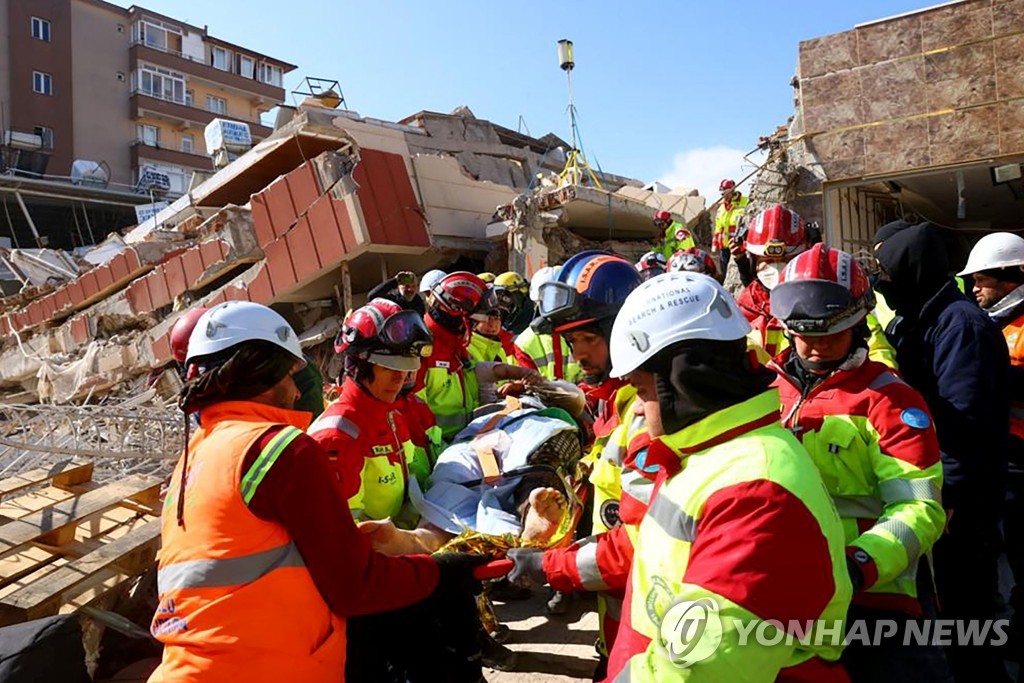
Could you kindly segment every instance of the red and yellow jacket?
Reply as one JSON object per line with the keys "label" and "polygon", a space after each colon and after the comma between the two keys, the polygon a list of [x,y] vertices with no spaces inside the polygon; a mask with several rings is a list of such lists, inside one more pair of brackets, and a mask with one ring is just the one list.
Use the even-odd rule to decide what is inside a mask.
{"label": "red and yellow jacket", "polygon": [[[634,547],[622,621],[608,664],[609,680],[627,680],[636,683],[694,680],[720,681],[835,682],[849,680],[838,662],[851,590],[844,554],[842,526],[813,462],[792,435],[779,424],[779,393],[770,390],[708,415],[675,433],[652,440],[647,452],[647,464],[659,466],[652,499],[640,525]],[[688,648],[680,628],[693,607],[691,618],[713,613],[718,628],[707,652]],[[807,638],[772,638],[773,643],[744,640],[738,624],[760,630],[763,621],[812,626]],[[830,635],[818,630],[828,624]]]}
{"label": "red and yellow jacket", "polygon": [[430,408],[446,442],[450,442],[470,421],[473,411],[479,405],[479,388],[468,351],[469,333],[457,334],[440,325],[429,313],[425,317],[426,324],[433,336],[433,353],[429,358],[425,358],[417,375],[415,392]]}
{"label": "red and yellow jacket", "polygon": [[816,464],[843,522],[848,554],[860,566],[866,584],[853,598],[854,604],[921,615],[916,588],[917,562],[941,536],[946,520],[941,500],[943,472],[938,441],[924,398],[885,366],[869,359],[862,348],[819,384],[807,391],[785,371],[793,351],[788,351],[772,366],[779,376],[776,382],[783,405],[783,424],[798,436]]}
{"label": "red and yellow jacket", "polygon": [[400,526],[412,526],[416,520],[408,517],[403,509],[407,500],[408,484],[411,475],[425,480],[429,472],[429,462],[416,462],[416,453],[404,418],[393,404],[387,404],[373,397],[352,378],[347,377],[342,388],[342,393],[309,428],[308,432],[323,448],[338,478],[339,489],[347,501],[356,521],[392,519]]}

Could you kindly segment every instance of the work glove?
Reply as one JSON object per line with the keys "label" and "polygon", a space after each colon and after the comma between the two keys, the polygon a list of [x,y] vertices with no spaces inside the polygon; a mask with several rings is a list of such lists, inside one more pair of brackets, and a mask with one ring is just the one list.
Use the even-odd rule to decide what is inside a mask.
{"label": "work glove", "polygon": [[547,583],[547,578],[543,568],[543,551],[536,548],[513,548],[508,551],[507,558],[514,562],[514,566],[507,578],[514,584],[527,588],[539,587]]}
{"label": "work glove", "polygon": [[482,582],[473,576],[474,569],[491,561],[492,557],[488,555],[480,555],[468,553],[439,553],[432,556],[439,568],[439,578],[437,587],[431,597],[444,598],[469,595],[474,596],[482,592]]}

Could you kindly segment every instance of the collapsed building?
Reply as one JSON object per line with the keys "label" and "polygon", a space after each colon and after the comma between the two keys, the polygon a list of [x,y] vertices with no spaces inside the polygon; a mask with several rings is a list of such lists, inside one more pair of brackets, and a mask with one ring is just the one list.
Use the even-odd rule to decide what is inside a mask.
{"label": "collapsed building", "polygon": [[793,80],[795,112],[788,124],[760,141],[770,156],[750,195],[756,205],[785,202],[808,219],[820,221],[826,242],[854,253],[869,253],[876,228],[893,219],[928,220],[944,228],[950,245],[962,262],[972,242],[987,231],[1020,230],[1024,223],[1024,77],[1024,3],[1020,0],[963,0],[862,24],[850,30],[800,42],[797,72]]}
{"label": "collapsed building", "polygon": [[693,189],[678,194],[609,173],[596,173],[591,180],[564,176],[567,144],[552,135],[536,139],[477,118],[466,107],[449,114],[422,112],[396,123],[367,118],[311,100],[301,106],[281,109],[275,133],[124,235],[115,234],[74,263],[57,251],[12,250],[4,260],[23,282],[21,291],[0,300],[0,390],[6,403],[62,403],[96,396],[170,362],[169,331],[180,311],[230,300],[248,300],[278,307],[312,345],[331,337],[344,313],[372,286],[401,270],[423,272],[432,267],[532,271],[589,245],[614,245],[619,251],[639,255],[659,238],[650,220],[652,210],[665,208],[690,225],[698,224],[705,202]]}

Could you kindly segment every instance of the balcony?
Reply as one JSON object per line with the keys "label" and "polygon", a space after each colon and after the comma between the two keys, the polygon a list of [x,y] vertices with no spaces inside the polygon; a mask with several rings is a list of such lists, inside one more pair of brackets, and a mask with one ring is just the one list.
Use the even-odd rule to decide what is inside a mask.
{"label": "balcony", "polygon": [[162,49],[137,42],[130,47],[130,69],[135,72],[139,61],[144,61],[188,74],[241,92],[249,96],[253,96],[261,102],[270,106],[282,103],[285,98],[285,92],[283,88],[239,75],[230,71],[220,70],[202,61],[198,61],[191,56],[168,49]]}
{"label": "balcony", "polygon": [[149,145],[137,139],[131,145],[131,168],[138,168],[143,165],[141,159],[202,170],[213,170],[212,160],[206,156],[184,152],[174,149],[157,145]]}
{"label": "balcony", "polygon": [[137,90],[131,94],[130,103],[130,114],[132,119],[138,119],[145,115],[150,115],[161,119],[168,120],[188,126],[204,127],[215,118],[222,118],[247,123],[254,138],[263,139],[269,136],[273,131],[271,127],[265,126],[260,123],[247,120],[243,117],[232,116],[230,111],[223,114],[217,114],[204,109],[189,105],[182,101],[178,101],[157,97],[152,94]]}

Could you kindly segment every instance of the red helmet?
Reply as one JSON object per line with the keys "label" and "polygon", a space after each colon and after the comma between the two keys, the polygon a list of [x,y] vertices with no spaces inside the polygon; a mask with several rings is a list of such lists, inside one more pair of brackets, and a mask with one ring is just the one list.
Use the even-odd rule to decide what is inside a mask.
{"label": "red helmet", "polygon": [[723,193],[736,187],[735,181],[731,179],[723,179],[720,183],[719,188],[719,192]]}
{"label": "red helmet", "polygon": [[781,258],[791,257],[807,250],[807,237],[805,221],[795,212],[777,204],[756,215],[749,223],[745,246],[748,252],[758,256]]}
{"label": "red helmet", "polygon": [[464,271],[456,271],[445,276],[435,284],[431,291],[437,306],[446,313],[459,317],[467,317],[473,314],[485,299],[487,294],[487,285],[477,275]]}
{"label": "red helmet", "polygon": [[645,281],[667,271],[667,260],[661,252],[649,251],[643,255],[635,265],[637,272],[640,273],[641,281]]}
{"label": "red helmet", "polygon": [[840,332],[859,324],[875,306],[875,299],[866,271],[849,253],[827,247],[819,243],[790,261],[782,273],[780,282],[771,292],[770,305],[772,313],[790,332],[800,335],[819,336]]}
{"label": "red helmet", "polygon": [[199,307],[186,312],[175,320],[169,333],[172,356],[179,363],[185,363],[187,357],[189,338],[199,319],[209,309],[205,307]]}
{"label": "red helmet", "polygon": [[671,214],[667,211],[663,210],[658,211],[654,212],[652,219],[655,225],[659,225],[663,224],[666,225],[672,222],[672,218]]}
{"label": "red helmet", "polygon": [[676,251],[669,261],[669,272],[676,272],[684,271],[702,273],[717,279],[718,275],[716,260],[704,250],[694,247]]}
{"label": "red helmet", "polygon": [[409,371],[419,370],[419,358],[432,355],[432,336],[417,311],[404,309],[390,300],[376,298],[349,314],[335,340],[335,351],[340,354],[354,355],[374,363],[394,370]]}

